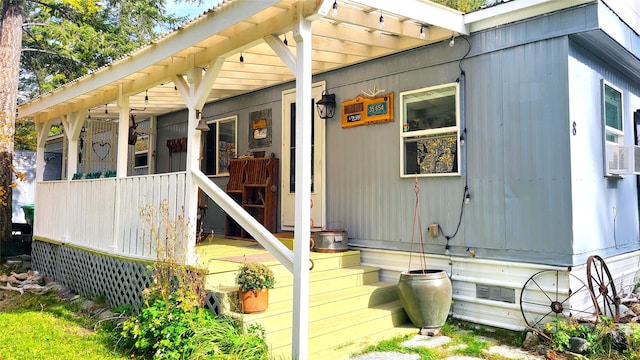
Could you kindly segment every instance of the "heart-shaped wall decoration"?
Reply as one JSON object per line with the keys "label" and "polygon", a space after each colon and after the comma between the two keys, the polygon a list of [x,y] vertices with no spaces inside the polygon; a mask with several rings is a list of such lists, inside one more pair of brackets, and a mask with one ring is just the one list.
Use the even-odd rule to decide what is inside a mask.
{"label": "heart-shaped wall decoration", "polygon": [[111,144],[108,142],[100,141],[102,142],[93,142],[92,145],[93,152],[97,155],[100,160],[106,160],[109,156],[111,148]]}

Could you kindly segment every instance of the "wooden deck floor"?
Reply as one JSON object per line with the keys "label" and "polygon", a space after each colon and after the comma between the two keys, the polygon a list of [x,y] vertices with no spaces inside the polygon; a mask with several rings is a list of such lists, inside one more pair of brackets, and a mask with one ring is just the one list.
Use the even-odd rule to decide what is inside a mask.
{"label": "wooden deck floor", "polygon": [[[258,242],[251,240],[230,239],[219,236],[209,236],[196,246],[196,252],[200,257],[200,262],[212,273],[225,272],[237,269],[242,262],[259,262],[268,265],[275,265],[279,264],[276,258],[261,246]],[[310,259],[314,261],[334,257],[336,254],[328,253],[310,252]],[[278,234],[278,238],[282,241],[284,245],[291,249],[293,246],[293,239],[284,234]]]}

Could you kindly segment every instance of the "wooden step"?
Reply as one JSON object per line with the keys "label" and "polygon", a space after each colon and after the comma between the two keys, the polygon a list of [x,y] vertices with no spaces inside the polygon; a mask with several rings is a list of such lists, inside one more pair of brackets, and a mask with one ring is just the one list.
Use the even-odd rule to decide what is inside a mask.
{"label": "wooden step", "polygon": [[[215,259],[211,259],[206,262],[208,273],[206,280],[206,287],[209,289],[233,285],[235,282],[235,274],[242,263]],[[340,253],[311,253],[311,257],[314,262],[314,269],[309,273],[314,273],[334,269],[357,266],[360,265],[360,255],[359,251],[349,251]],[[275,260],[268,260],[266,261],[260,261],[271,268],[276,279],[276,285],[283,279],[292,274],[281,264]]]}
{"label": "wooden step", "polygon": [[[324,353],[328,348],[345,346],[380,332],[394,329],[396,327],[405,325],[409,320],[399,300],[386,303],[336,316],[333,316],[309,323],[309,337],[308,342],[309,354]],[[291,356],[291,328],[288,328],[267,334],[267,341],[272,349],[272,354],[274,358],[282,357],[287,358]]]}
{"label": "wooden step", "polygon": [[[361,286],[378,282],[379,278],[379,269],[374,267],[364,266],[356,266],[352,267],[314,272],[310,273],[310,285],[309,292],[312,297],[318,295]],[[293,297],[293,276],[290,274],[276,280],[275,288],[269,290],[269,301],[270,307],[280,302],[290,302]],[[222,305],[224,311],[237,311],[237,285],[229,286],[215,287],[207,286],[207,290],[215,292],[215,293]]]}
{"label": "wooden step", "polygon": [[[310,257],[315,264],[309,275],[309,359],[346,359],[352,354],[362,350],[365,346],[377,341],[417,330],[410,326],[409,320],[400,303],[396,284],[379,282],[379,268],[360,265],[360,251],[349,251],[337,253],[311,253]],[[272,350],[272,359],[289,359],[291,355],[293,308],[293,275],[281,264],[253,242],[234,242],[216,239],[209,248],[203,248],[199,252],[203,257],[211,259],[205,262],[208,270],[206,289],[215,291],[225,313],[235,317],[246,326],[257,323],[265,329],[267,340]],[[260,314],[235,314],[237,299],[236,273],[244,259],[263,263],[270,267],[276,279],[275,288],[269,291],[269,309]]]}
{"label": "wooden step", "polygon": [[[379,282],[354,288],[349,288],[311,296],[309,307],[309,322],[318,321],[326,318],[345,314],[398,300],[397,284]],[[258,323],[263,326],[268,334],[291,327],[293,318],[293,300],[289,300],[270,304],[266,312],[259,314],[232,314],[245,323]]]}
{"label": "wooden step", "polygon": [[[352,267],[310,273],[310,284],[309,292],[311,296],[373,283],[378,282],[379,278],[379,268],[367,266],[356,266]],[[290,275],[279,280],[276,280],[276,284],[275,288],[270,290],[270,303],[275,303],[281,301],[287,301],[293,297],[293,276]]]}

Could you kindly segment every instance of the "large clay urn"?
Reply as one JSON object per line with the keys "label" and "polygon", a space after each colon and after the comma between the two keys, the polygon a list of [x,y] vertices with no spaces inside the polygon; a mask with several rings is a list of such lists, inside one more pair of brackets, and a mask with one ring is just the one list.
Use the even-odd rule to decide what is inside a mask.
{"label": "large clay urn", "polygon": [[446,272],[442,270],[427,269],[425,270],[412,270],[401,273],[398,286],[401,301],[405,311],[414,325],[417,327],[427,329],[437,329],[444,325],[448,315],[452,299],[452,287],[451,282]]}

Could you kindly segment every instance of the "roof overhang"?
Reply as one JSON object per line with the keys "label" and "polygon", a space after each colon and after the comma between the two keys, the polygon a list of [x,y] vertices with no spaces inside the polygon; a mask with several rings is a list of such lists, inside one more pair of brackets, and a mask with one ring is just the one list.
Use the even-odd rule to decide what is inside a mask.
{"label": "roof overhang", "polygon": [[[292,32],[299,14],[313,20],[313,74],[349,65],[444,39],[455,33],[466,32],[462,13],[425,1],[407,1],[407,6],[395,12],[380,0],[385,16],[385,27],[381,28],[379,22],[379,8],[368,1],[340,1],[338,14],[332,13],[333,0],[320,1],[278,0],[246,1],[227,1],[203,14],[184,26],[144,47],[110,64],[19,107],[19,117],[32,117],[37,122],[46,122],[70,113],[95,108],[92,119],[115,117],[118,96],[130,96],[130,108],[141,109],[136,113],[146,115],[159,115],[185,108],[172,80],[176,76],[186,75],[192,67],[207,68],[217,61],[224,60],[206,102],[233,96],[293,80],[295,76],[268,43],[275,37],[281,41],[287,40],[288,46],[295,54],[295,42]],[[438,15],[421,18],[411,17],[412,12]],[[430,26],[423,28],[424,39],[420,37],[420,25]],[[426,22],[436,22],[438,26]]]}
{"label": "roof overhang", "polygon": [[[294,55],[296,46],[293,31],[300,15],[312,21],[312,73],[316,74],[448,39],[453,35],[468,34],[469,30],[511,21],[514,12],[521,16],[530,16],[549,11],[551,4],[562,3],[565,8],[587,0],[518,0],[471,13],[466,15],[426,0],[403,0],[402,6],[385,0],[339,0],[337,14],[332,11],[334,0],[263,0],[259,1],[227,0],[178,29],[142,48],[38,98],[19,106],[19,118],[33,118],[38,124],[53,121],[67,114],[94,109],[92,119],[116,120],[118,99],[124,96],[129,96],[129,106],[142,116],[166,114],[186,107],[174,83],[175,77],[184,78],[195,67],[206,69],[216,66],[217,75],[205,102],[211,102],[294,80],[294,75],[277,49],[288,48]],[[380,27],[380,15],[385,18],[384,27]]]}

